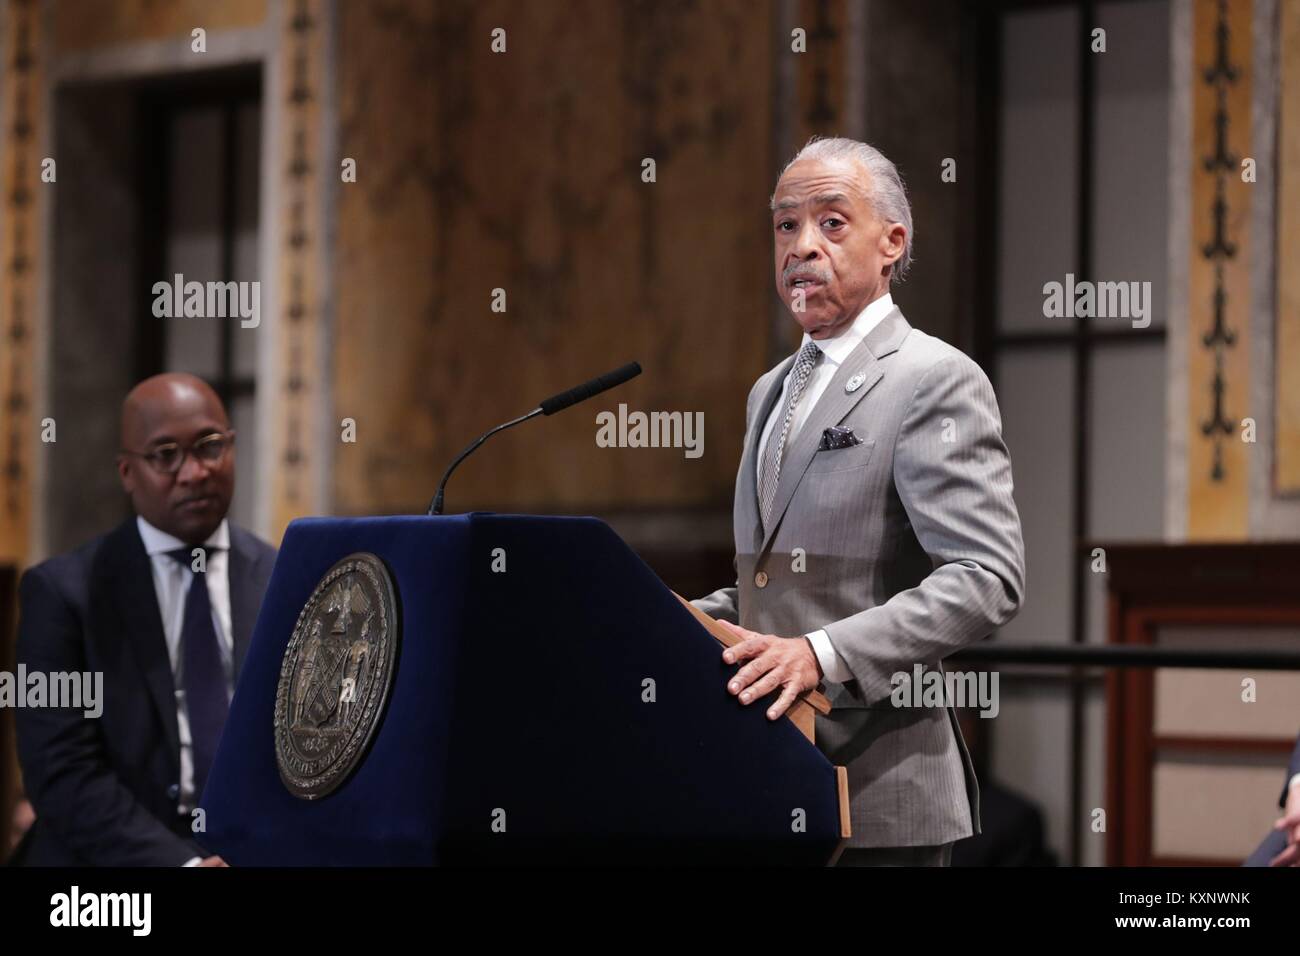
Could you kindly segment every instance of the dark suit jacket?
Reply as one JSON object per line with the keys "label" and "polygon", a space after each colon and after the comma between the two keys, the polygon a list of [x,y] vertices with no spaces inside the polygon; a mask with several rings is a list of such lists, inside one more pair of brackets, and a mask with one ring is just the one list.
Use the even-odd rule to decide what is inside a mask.
{"label": "dark suit jacket", "polygon": [[[27,865],[178,865],[203,852],[191,838],[190,818],[178,815],[180,756],[173,678],[148,557],[133,517],[111,532],[28,570],[21,580],[18,660],[31,672],[103,672],[102,716],[87,720],[80,709],[24,708],[16,710],[19,752],[26,792],[38,815],[17,860]],[[275,549],[231,523],[228,561],[234,674],[238,678],[275,558]]]}
{"label": "dark suit jacket", "polygon": [[1279,801],[1279,805],[1284,809],[1289,793],[1289,782],[1293,776],[1300,772],[1300,736],[1298,736],[1290,760],[1286,778]]}
{"label": "dark suit jacket", "polygon": [[[1272,830],[1264,839],[1243,865],[1251,867],[1266,867],[1272,859],[1286,848],[1286,836],[1282,831]],[[1290,761],[1278,805],[1284,809],[1289,795],[1289,782],[1294,775],[1300,772],[1300,737],[1298,737]]]}

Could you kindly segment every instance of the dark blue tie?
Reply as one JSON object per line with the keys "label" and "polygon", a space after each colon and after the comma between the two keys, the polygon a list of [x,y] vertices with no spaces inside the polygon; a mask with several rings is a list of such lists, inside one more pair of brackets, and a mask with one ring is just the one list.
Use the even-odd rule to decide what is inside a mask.
{"label": "dark blue tie", "polygon": [[[215,628],[205,574],[194,572],[186,598],[181,636],[182,656],[182,682],[185,693],[191,738],[195,803],[200,800],[229,709],[226,678]],[[166,552],[187,569],[193,571],[192,548]]]}

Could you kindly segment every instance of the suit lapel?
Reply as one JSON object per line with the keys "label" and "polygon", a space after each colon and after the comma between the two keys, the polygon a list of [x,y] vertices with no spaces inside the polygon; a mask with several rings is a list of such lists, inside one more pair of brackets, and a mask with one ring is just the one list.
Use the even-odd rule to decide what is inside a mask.
{"label": "suit lapel", "polygon": [[152,567],[133,517],[111,533],[101,549],[92,574],[92,618],[117,627],[116,637],[130,646],[132,654],[143,674],[145,685],[159,715],[169,747],[179,773],[179,736],[174,681],[154,585]]}
{"label": "suit lapel", "polygon": [[[839,424],[873,388],[885,373],[881,358],[897,350],[911,328],[899,310],[895,307],[859,344],[840,366],[785,453],[769,526],[764,530],[759,555],[767,550],[798,485],[816,453],[824,429]],[[846,388],[847,383],[857,375],[864,376],[863,383],[850,393]]]}
{"label": "suit lapel", "polygon": [[228,567],[232,641],[233,645],[232,670],[234,681],[238,681],[251,638],[260,603],[260,593],[256,585],[256,572],[260,557],[251,546],[243,532],[232,524],[230,528],[230,551]]}
{"label": "suit lapel", "polygon": [[757,500],[757,455],[763,431],[775,405],[780,399],[785,378],[794,362],[796,356],[792,355],[770,373],[771,378],[756,409],[753,421],[747,423],[745,444],[742,454],[742,465],[738,481],[739,485],[740,500],[747,504],[745,515],[752,539],[749,543],[750,553],[757,553],[763,531]]}

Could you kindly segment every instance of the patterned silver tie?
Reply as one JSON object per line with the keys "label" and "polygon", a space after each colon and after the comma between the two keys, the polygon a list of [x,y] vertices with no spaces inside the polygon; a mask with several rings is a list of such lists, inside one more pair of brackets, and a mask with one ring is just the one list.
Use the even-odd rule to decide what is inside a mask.
{"label": "patterned silver tie", "polygon": [[814,342],[809,341],[801,349],[797,356],[791,376],[789,395],[779,435],[770,435],[765,449],[758,490],[761,516],[765,530],[768,525],[778,486],[783,455],[795,409],[802,395],[813,370],[822,353]]}

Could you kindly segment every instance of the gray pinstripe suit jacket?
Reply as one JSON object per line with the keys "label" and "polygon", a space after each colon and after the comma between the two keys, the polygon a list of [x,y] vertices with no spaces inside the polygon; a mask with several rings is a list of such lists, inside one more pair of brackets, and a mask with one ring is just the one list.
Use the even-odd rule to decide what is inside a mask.
{"label": "gray pinstripe suit jacket", "polygon": [[[1024,593],[1023,543],[997,401],[984,372],[962,352],[908,324],[899,309],[892,310],[843,363],[786,451],[769,529],[763,530],[758,513],[755,476],[757,444],[794,359],[793,355],[758,379],[748,398],[744,449],[737,478],[734,511],[737,583],[693,602],[703,611],[760,632],[794,637],[822,627],[855,678],[826,686],[834,711],[816,722],[817,744],[833,762],[848,767],[854,847],[933,845],[953,841],[979,831],[978,790],[970,758],[951,708],[894,708],[892,674],[912,671],[915,663],[941,669],[942,658],[989,633],[1016,614]],[[847,448],[817,450],[823,430],[832,425],[851,427],[863,443]],[[796,570],[795,548],[806,553],[804,570]],[[859,373],[866,378],[854,392],[845,385]]]}

